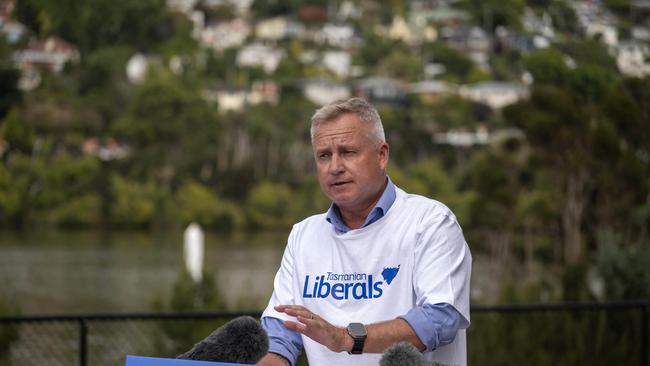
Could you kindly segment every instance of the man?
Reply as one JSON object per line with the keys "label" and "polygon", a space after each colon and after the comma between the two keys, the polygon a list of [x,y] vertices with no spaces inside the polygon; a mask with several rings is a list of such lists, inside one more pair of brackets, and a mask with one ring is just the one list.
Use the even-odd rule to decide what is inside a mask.
{"label": "man", "polygon": [[466,365],[465,329],[469,326],[469,284],[471,268],[471,254],[454,215],[447,207],[436,201],[407,193],[396,187],[386,175],[389,152],[380,118],[375,108],[362,99],[354,98],[322,107],[312,117],[311,136],[319,183],[322,190],[333,202],[327,213],[310,217],[295,225],[290,233],[279,271],[274,279],[274,291],[261,322],[269,334],[270,342],[269,352],[259,364],[267,366],[294,365],[301,349],[305,348],[310,366],[378,365],[382,352],[395,342],[404,341],[412,343],[430,359],[446,364]]}

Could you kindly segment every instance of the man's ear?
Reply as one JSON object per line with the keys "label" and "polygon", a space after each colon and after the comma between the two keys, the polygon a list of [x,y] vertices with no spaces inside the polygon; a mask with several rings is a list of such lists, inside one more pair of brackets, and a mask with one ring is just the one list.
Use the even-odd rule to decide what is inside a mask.
{"label": "man's ear", "polygon": [[379,147],[378,152],[380,161],[380,165],[383,170],[386,170],[389,159],[389,147],[388,143],[384,142],[382,142]]}

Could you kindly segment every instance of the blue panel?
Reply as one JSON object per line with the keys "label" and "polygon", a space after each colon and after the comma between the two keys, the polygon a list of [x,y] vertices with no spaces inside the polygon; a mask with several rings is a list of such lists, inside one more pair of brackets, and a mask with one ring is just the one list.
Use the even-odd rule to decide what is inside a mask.
{"label": "blue panel", "polygon": [[[245,364],[226,363],[218,362],[197,361],[191,360],[186,360],[163,358],[146,357],[138,356],[133,356],[127,355],[126,360],[125,366],[240,366]],[[255,366],[253,365],[247,365],[250,366]]]}

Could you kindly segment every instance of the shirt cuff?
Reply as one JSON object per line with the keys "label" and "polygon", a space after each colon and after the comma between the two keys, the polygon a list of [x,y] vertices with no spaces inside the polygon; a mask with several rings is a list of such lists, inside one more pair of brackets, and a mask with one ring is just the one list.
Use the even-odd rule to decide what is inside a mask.
{"label": "shirt cuff", "polygon": [[286,358],[292,366],[294,366],[301,352],[303,346],[301,334],[287,329],[284,325],[282,320],[271,317],[263,317],[261,320],[261,324],[268,334],[269,340],[269,352],[278,354]]}
{"label": "shirt cuff", "polygon": [[426,351],[432,351],[453,341],[460,327],[462,315],[451,305],[446,303],[439,303],[434,305],[426,304],[413,308],[406,314],[400,317],[408,323],[421,341],[426,347]]}

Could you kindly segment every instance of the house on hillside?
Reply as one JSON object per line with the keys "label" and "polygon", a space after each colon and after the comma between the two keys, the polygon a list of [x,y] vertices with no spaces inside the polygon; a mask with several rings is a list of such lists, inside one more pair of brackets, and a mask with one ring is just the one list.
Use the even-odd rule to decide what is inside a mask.
{"label": "house on hillside", "polygon": [[466,54],[476,63],[484,67],[487,67],[489,57],[492,50],[492,42],[490,38],[484,30],[477,26],[472,26],[462,25],[460,26],[446,27],[441,30],[441,39],[446,42],[449,46],[454,48]]}
{"label": "house on hillside", "polygon": [[435,80],[428,80],[410,84],[408,93],[417,96],[422,103],[428,104],[435,103],[446,97],[457,93],[458,86],[443,81]]}
{"label": "house on hillside", "polygon": [[497,110],[525,98],[529,96],[529,89],[523,85],[509,82],[487,81],[469,85],[463,85],[458,90],[459,95],[473,101],[487,106],[494,110]]}
{"label": "house on hillside", "polygon": [[574,10],[580,26],[585,35],[589,37],[594,37],[599,36],[604,43],[609,46],[615,46],[618,42],[617,19],[611,12],[607,10],[601,2],[591,1],[573,1],[568,3]]}
{"label": "house on hillside", "polygon": [[555,36],[555,31],[552,20],[551,16],[545,11],[540,15],[536,14],[532,9],[526,7],[521,21],[524,28],[527,32],[534,34],[538,34],[550,39],[553,39]]}
{"label": "house on hillside", "polygon": [[261,67],[265,72],[270,74],[275,71],[285,54],[283,50],[279,49],[259,43],[255,43],[242,47],[239,51],[236,61],[237,65],[241,67]]}
{"label": "house on hillside", "polygon": [[400,105],[407,101],[407,86],[398,80],[390,78],[373,76],[359,80],[356,84],[354,90],[354,94],[367,100],[372,103],[382,103]]}
{"label": "house on hillside", "polygon": [[280,95],[280,88],[278,84],[274,81],[270,80],[265,80],[261,81],[256,81],[252,83],[251,89],[247,97],[247,103],[251,105],[255,105],[265,103],[272,105],[277,105]]}
{"label": "house on hillside", "polygon": [[350,89],[347,85],[326,79],[307,79],[299,83],[303,91],[304,95],[308,100],[317,105],[322,106],[337,100],[349,98],[351,94]]}
{"label": "house on hillside", "polygon": [[14,53],[13,58],[18,68],[22,70],[32,68],[44,69],[56,73],[60,73],[63,69],[64,65],[69,62],[78,62],[80,58],[80,54],[78,48],[74,45],[60,38],[52,36],[46,39],[32,42],[25,48]]}
{"label": "house on hillside", "polygon": [[351,25],[344,23],[326,23],[316,35],[316,41],[319,43],[327,43],[334,46],[345,48],[353,46],[355,42],[355,36],[354,29]]}
{"label": "house on hillside", "polygon": [[616,60],[619,70],[624,74],[628,76],[641,78],[650,75],[650,48],[647,43],[644,43],[631,41],[631,42],[620,43],[616,48]]}
{"label": "house on hillside", "polygon": [[26,26],[19,22],[7,19],[4,20],[0,19],[0,32],[4,37],[10,44],[14,44],[20,41],[24,37],[28,34],[28,30]]}
{"label": "house on hillside", "polygon": [[276,18],[266,19],[259,22],[258,23],[255,28],[255,33],[257,38],[264,41],[277,41],[299,37],[304,31],[304,26],[303,24],[285,17],[274,17]]}
{"label": "house on hillside", "polygon": [[234,112],[241,111],[245,107],[248,93],[247,88],[232,85],[220,84],[216,84],[203,91],[202,95],[205,100],[210,103],[216,103],[218,108],[219,113],[224,114],[230,112]]}
{"label": "house on hillside", "polygon": [[166,0],[166,4],[169,9],[182,13],[186,14],[190,14],[198,2],[200,0]]}
{"label": "house on hillside", "polygon": [[333,72],[338,76],[343,78],[349,76],[351,68],[351,63],[352,59],[350,53],[345,51],[327,51],[323,53],[322,62],[325,67]]}
{"label": "house on hillside", "polygon": [[230,21],[223,21],[208,25],[201,31],[199,40],[201,44],[217,51],[222,51],[226,49],[238,47],[242,45],[251,33],[251,27],[245,20],[237,18]]}

